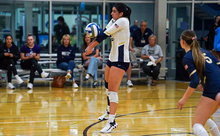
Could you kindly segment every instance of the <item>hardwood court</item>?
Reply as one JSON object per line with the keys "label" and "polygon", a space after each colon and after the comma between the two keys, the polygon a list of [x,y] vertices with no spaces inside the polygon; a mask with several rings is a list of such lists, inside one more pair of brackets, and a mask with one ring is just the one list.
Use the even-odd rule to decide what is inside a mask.
{"label": "hardwood court", "polygon": [[[193,135],[191,127],[195,108],[201,95],[201,91],[196,91],[190,98],[182,111],[176,109],[177,102],[181,98],[187,87],[188,83],[172,81],[159,81],[157,86],[136,85],[132,88],[127,88],[125,84],[124,80],[119,91],[119,103],[116,121],[120,125],[109,134],[103,134],[98,131],[105,125],[106,121],[99,122],[97,119],[103,112],[106,108],[106,93],[104,87],[100,87],[95,89],[88,87],[82,87],[78,89],[73,89],[69,86],[63,88],[53,88],[49,87],[43,83],[43,87],[35,86],[33,91],[29,91],[26,89],[17,87],[16,91],[8,90],[2,87],[0,91],[0,136],[13,136],[17,135],[24,136],[86,136],[146,136],[150,135],[177,136],[188,136]],[[219,120],[217,115],[213,117],[217,122]]]}

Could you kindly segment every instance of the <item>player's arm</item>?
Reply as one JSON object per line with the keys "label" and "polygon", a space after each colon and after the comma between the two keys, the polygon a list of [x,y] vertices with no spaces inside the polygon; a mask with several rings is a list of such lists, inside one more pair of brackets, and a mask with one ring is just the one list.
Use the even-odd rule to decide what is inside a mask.
{"label": "player's arm", "polygon": [[191,81],[187,89],[182,98],[183,99],[180,99],[177,105],[177,109],[183,110],[182,109],[187,100],[195,90],[199,83],[199,79],[198,75],[196,71],[196,69],[194,65],[193,59],[187,58],[188,57],[184,57],[183,60],[183,64],[185,68],[189,74],[189,75],[191,79]]}
{"label": "player's arm", "polygon": [[186,92],[185,93],[183,97],[183,99],[187,100],[195,90],[197,87],[199,83],[199,77],[196,71],[196,69],[194,65],[194,63],[192,59],[184,58],[183,60],[183,64],[185,68],[189,74],[189,76],[191,79],[191,81],[188,87]]}

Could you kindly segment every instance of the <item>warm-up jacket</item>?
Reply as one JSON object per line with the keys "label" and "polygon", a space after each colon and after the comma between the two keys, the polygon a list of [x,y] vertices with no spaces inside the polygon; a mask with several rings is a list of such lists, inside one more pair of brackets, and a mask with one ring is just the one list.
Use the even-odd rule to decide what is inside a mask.
{"label": "warm-up jacket", "polygon": [[8,52],[6,53],[12,53],[13,55],[13,59],[16,65],[16,62],[19,58],[20,60],[20,53],[17,46],[14,44],[13,43],[11,48],[7,48],[6,43],[3,43],[0,47],[0,62],[4,61],[8,61],[6,60],[12,58],[8,56],[4,56],[4,53]]}

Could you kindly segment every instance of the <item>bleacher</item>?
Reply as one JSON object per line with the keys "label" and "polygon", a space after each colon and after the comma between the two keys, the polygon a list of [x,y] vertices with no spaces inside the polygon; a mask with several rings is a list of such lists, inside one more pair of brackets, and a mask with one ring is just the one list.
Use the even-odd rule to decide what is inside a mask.
{"label": "bleacher", "polygon": [[[52,55],[46,54],[41,54],[40,60],[38,62],[42,67],[43,71],[50,73],[51,76],[49,81],[52,81],[53,79],[53,75],[59,75],[63,74],[63,76],[66,72],[66,71],[59,69],[57,69],[56,65],[57,55],[55,54],[50,54]],[[73,71],[75,75],[76,74],[78,75],[74,76],[75,80],[79,82],[79,86],[82,86],[84,78],[84,75],[86,72],[87,71],[81,68],[78,68],[78,65],[81,65],[82,61],[81,54],[76,54],[75,63],[75,67]],[[139,64],[137,68],[132,68],[132,75],[136,74],[138,76],[132,77],[131,78],[131,79],[146,80],[146,76],[147,77],[143,72],[141,65],[142,62],[140,58],[138,58],[138,61],[133,61],[130,63],[137,63]],[[24,76],[20,76],[23,77],[28,78],[29,76],[30,71],[28,70],[24,70],[20,68],[20,59],[18,62],[18,65],[16,65],[18,74]],[[100,75],[97,77],[103,79],[104,75],[105,67],[105,65],[107,61],[107,55],[105,55],[105,59],[103,61],[103,67],[100,69],[98,69],[98,74]],[[7,75],[6,77],[7,70],[4,70],[0,69],[0,75],[2,78],[5,73],[4,80],[1,81],[8,83],[7,82]],[[166,74],[164,75],[159,75],[159,77],[161,77],[164,79],[166,79]],[[165,67],[161,67],[161,72],[162,70],[166,71],[168,69]],[[38,72],[36,72],[36,75],[38,75]],[[126,76],[125,77],[126,79]]]}

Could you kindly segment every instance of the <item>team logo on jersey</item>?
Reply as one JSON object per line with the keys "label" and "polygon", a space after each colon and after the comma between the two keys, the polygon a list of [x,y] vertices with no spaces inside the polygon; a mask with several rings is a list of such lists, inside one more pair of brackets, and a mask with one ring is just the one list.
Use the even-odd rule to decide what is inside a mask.
{"label": "team logo on jersey", "polygon": [[185,71],[186,70],[188,69],[188,65],[183,66],[185,67]]}
{"label": "team logo on jersey", "polygon": [[116,28],[120,28],[119,27],[116,23],[115,26]]}

